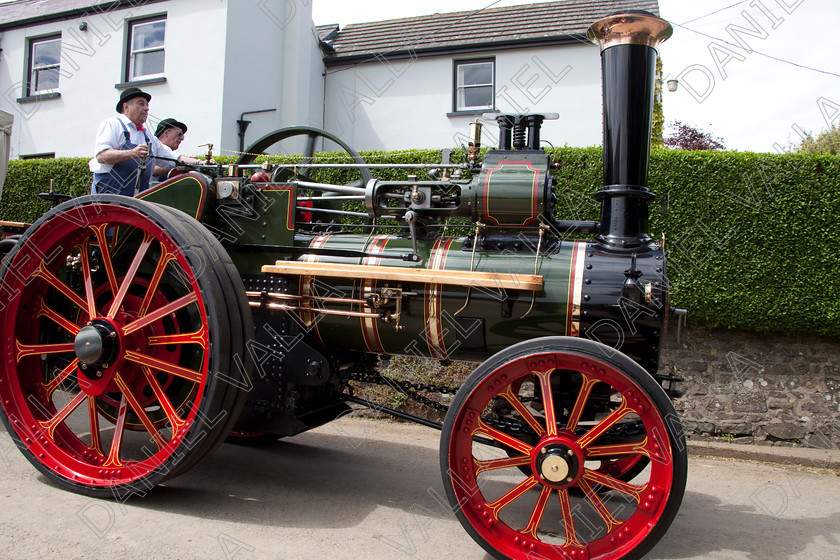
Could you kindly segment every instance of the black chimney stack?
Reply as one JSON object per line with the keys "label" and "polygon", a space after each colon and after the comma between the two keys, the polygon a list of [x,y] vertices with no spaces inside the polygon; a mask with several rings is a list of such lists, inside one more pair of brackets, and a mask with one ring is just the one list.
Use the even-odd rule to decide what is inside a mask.
{"label": "black chimney stack", "polygon": [[603,18],[589,27],[588,38],[600,46],[602,59],[604,187],[595,195],[602,205],[598,240],[611,247],[629,249],[648,244],[651,240],[648,231],[648,202],[654,197],[647,187],[657,46],[672,35],[672,27],[664,20],[646,11],[628,11]]}

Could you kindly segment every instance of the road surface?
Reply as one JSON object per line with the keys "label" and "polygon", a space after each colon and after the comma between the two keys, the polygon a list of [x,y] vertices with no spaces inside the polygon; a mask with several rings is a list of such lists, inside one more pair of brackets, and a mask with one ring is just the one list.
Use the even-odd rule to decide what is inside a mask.
{"label": "road surface", "polygon": [[[278,560],[317,559],[434,559],[485,560],[490,558],[472,541],[446,507],[438,467],[438,432],[421,426],[346,417],[318,429],[262,448],[245,448],[226,444],[195,469],[146,495],[124,504],[82,497],[53,488],[19,453],[6,433],[0,434],[0,557],[5,560],[45,558],[78,559]],[[840,557],[840,478],[835,473],[800,470],[754,463],[691,456],[687,491],[679,514],[667,535],[647,558],[656,559],[835,560]]]}

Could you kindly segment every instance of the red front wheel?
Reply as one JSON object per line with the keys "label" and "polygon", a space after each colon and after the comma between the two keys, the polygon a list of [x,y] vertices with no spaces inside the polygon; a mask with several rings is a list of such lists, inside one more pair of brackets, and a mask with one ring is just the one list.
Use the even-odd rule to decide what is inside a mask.
{"label": "red front wheel", "polygon": [[[639,559],[661,539],[680,507],[687,475],[686,448],[680,425],[670,401],[651,376],[629,358],[601,344],[589,340],[555,337],[522,342],[493,356],[476,369],[457,394],[444,423],[440,455],[444,485],[450,503],[459,520],[476,542],[496,558]],[[569,400],[570,386],[577,395]]]}
{"label": "red front wheel", "polygon": [[4,308],[0,323],[4,360],[0,370],[0,396],[5,425],[24,456],[52,481],[67,489],[93,496],[119,496],[144,491],[189,468],[222,442],[244,397],[246,370],[245,336],[251,332],[250,310],[244,300],[241,281],[229,271],[234,267],[222,247],[207,231],[183,213],[120,195],[76,198],[51,210],[31,227],[8,256],[0,273],[0,299]]}

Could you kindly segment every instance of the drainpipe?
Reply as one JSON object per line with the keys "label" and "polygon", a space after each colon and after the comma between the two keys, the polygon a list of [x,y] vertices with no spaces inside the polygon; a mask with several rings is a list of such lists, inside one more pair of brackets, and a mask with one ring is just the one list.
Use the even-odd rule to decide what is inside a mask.
{"label": "drainpipe", "polygon": [[247,129],[251,122],[250,120],[244,120],[245,115],[263,113],[270,112],[274,112],[278,109],[274,108],[275,109],[268,109],[244,112],[241,114],[240,119],[236,121],[238,125],[239,130],[238,134],[239,138],[239,153],[244,152],[245,146],[245,134]]}

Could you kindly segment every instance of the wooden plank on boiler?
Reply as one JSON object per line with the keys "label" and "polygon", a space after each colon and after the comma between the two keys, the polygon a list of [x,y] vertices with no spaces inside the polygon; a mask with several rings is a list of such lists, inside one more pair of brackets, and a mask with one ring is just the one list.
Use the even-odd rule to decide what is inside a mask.
{"label": "wooden plank on boiler", "polygon": [[543,289],[543,275],[453,270],[436,270],[343,264],[288,261],[278,261],[273,265],[263,265],[262,272],[272,274],[370,279],[400,282],[413,282],[489,288],[497,288],[538,291]]}

